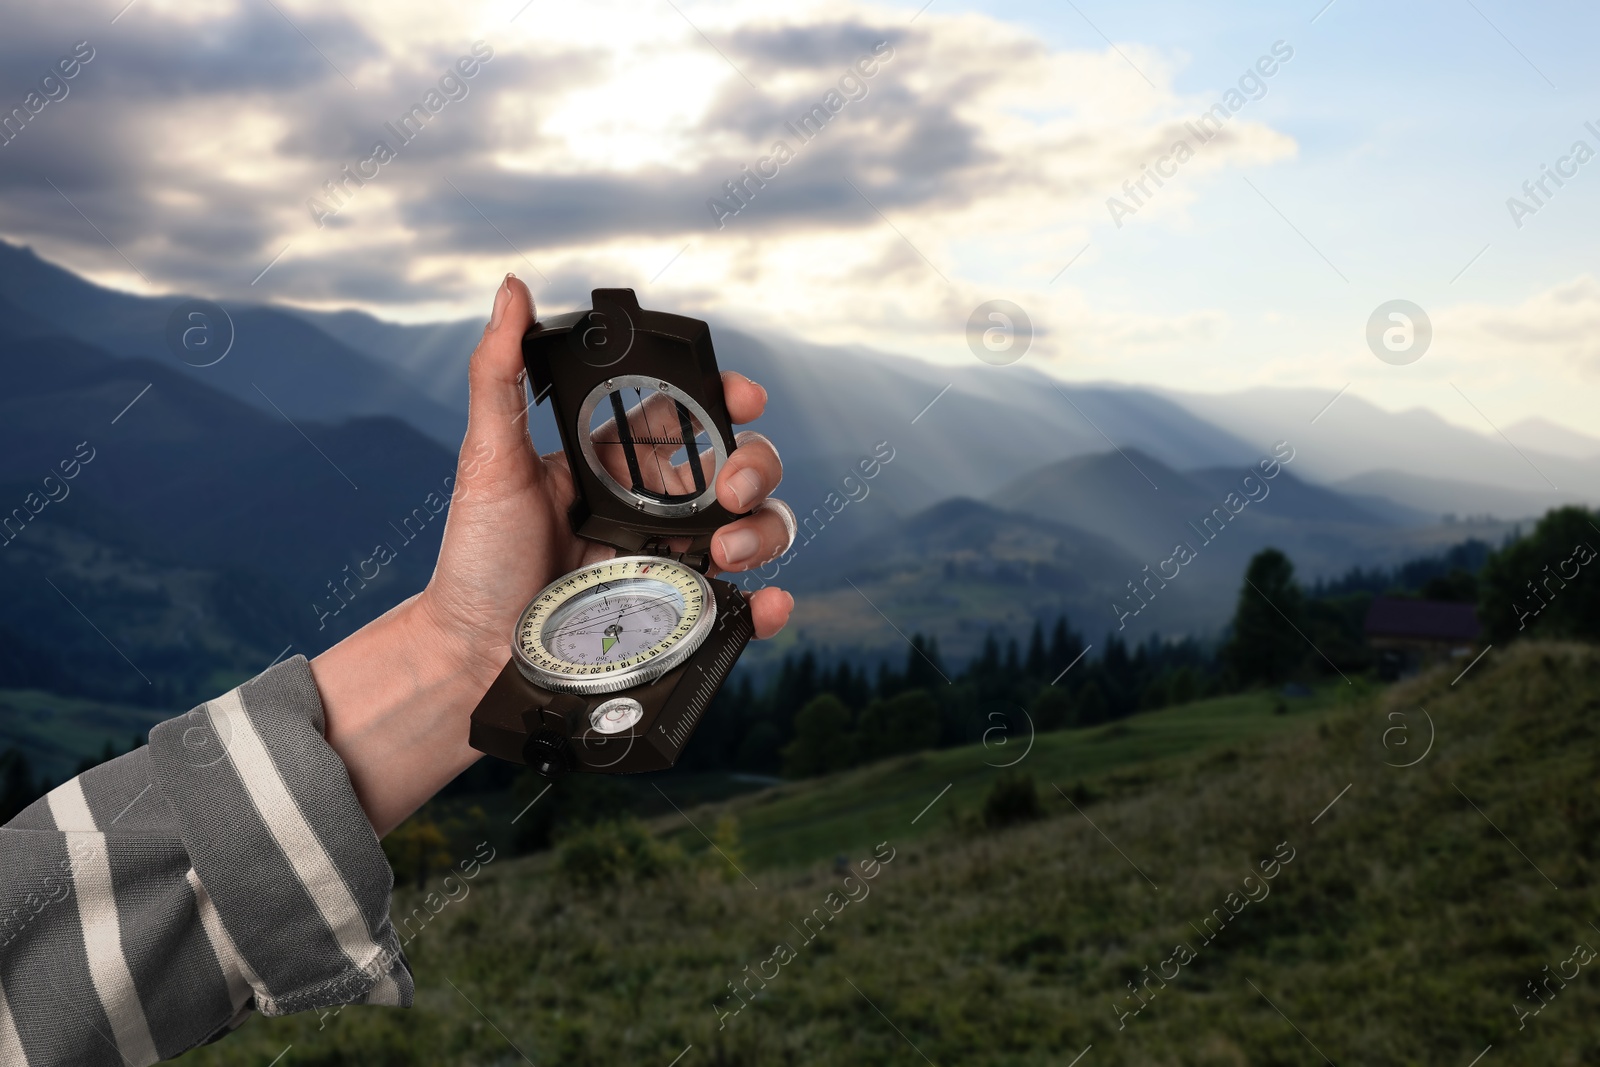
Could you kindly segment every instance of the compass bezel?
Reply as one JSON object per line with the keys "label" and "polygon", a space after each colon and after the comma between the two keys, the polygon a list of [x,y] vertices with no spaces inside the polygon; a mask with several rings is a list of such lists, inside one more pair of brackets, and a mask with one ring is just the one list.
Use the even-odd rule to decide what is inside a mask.
{"label": "compass bezel", "polygon": [[[593,473],[612,494],[637,510],[658,518],[673,519],[691,516],[717,503],[716,479],[731,455],[720,437],[707,429],[714,426],[712,418],[691,395],[671,383],[643,375],[623,374],[599,383],[585,398],[578,411],[576,433],[581,452]],[[706,474],[706,486],[700,493],[673,496],[624,486],[610,472],[601,460],[590,428],[596,411],[610,394],[629,388],[639,390],[653,390],[675,401],[707,433],[713,458],[711,470]],[[695,443],[687,443],[688,462],[700,463],[702,458]]]}
{"label": "compass bezel", "polygon": [[[647,684],[684,662],[698,650],[714,628],[718,609],[708,579],[693,568],[668,557],[649,555],[630,555],[597,562],[564,574],[541,590],[524,608],[511,635],[512,660],[523,677],[534,684],[555,691],[587,695],[609,693]],[[600,574],[610,565],[644,563],[675,571],[687,577],[700,594],[699,616],[686,632],[663,639],[666,647],[645,661],[622,669],[610,664],[583,665],[565,661],[543,646],[543,636],[535,625],[534,639],[551,662],[567,664],[567,668],[552,669],[532,659],[523,647],[522,634],[536,615],[550,615],[575,598],[591,594],[593,583],[561,592],[561,587],[577,575]]]}

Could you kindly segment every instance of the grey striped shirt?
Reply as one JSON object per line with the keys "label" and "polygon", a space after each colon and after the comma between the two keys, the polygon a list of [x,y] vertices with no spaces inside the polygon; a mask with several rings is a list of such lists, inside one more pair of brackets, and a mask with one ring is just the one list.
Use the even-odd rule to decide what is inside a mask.
{"label": "grey striped shirt", "polygon": [[151,732],[149,745],[64,783],[0,829],[0,1067],[121,1066],[152,1064],[229,1033],[254,1010],[270,1016],[353,1003],[410,1006],[414,986],[389,917],[392,873],[340,759],[323,738],[323,710],[307,661],[296,657]]}

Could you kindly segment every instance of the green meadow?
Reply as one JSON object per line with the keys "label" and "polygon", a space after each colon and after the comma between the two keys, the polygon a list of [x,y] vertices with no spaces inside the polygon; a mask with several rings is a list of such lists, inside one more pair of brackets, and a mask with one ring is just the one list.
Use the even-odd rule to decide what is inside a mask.
{"label": "green meadow", "polygon": [[1339,684],[1287,705],[1264,693],[1195,703],[1089,730],[1040,735],[1009,775],[1032,775],[1038,805],[989,803],[1025,738],[915,756],[706,803],[661,818],[574,833],[554,852],[491,861],[473,880],[396,895],[419,991],[414,1009],[348,1008],[336,1015],[250,1020],[237,1035],[185,1057],[188,1064],[317,1065],[699,1064],[1266,1065],[1352,1064],[1571,1065],[1600,1062],[1600,985],[1575,945],[1600,945],[1595,880],[1600,871],[1600,652],[1585,646],[1526,643],[1493,652],[1454,687],[1454,672],[1429,674],[1380,690]]}

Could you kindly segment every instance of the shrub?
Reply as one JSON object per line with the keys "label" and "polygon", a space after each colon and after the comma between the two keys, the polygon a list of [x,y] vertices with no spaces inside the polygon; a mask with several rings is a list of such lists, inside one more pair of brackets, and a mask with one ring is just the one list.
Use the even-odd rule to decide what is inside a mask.
{"label": "shrub", "polygon": [[983,806],[983,818],[985,825],[995,829],[1040,818],[1042,813],[1033,775],[1007,771],[1001,773],[985,799]]}
{"label": "shrub", "polygon": [[706,849],[700,857],[702,864],[723,880],[732,883],[741,879],[740,870],[746,861],[742,851],[737,819],[732,814],[724,814],[718,819],[712,838],[713,847]]}
{"label": "shrub", "polygon": [[795,737],[782,751],[784,776],[797,778],[828,773],[848,767],[853,763],[854,749],[851,712],[833,693],[825,693],[808,702],[795,716]]}
{"label": "shrub", "polygon": [[436,822],[425,814],[418,812],[382,840],[382,848],[394,872],[396,884],[414,884],[418,890],[423,889],[430,872],[449,868],[454,861],[446,834]]}
{"label": "shrub", "polygon": [[676,845],[662,843],[637,820],[630,817],[600,823],[577,830],[559,843],[557,873],[580,888],[593,889],[625,883],[635,883],[657,879],[682,866],[684,856]]}
{"label": "shrub", "polygon": [[516,853],[525,853],[549,848],[558,837],[579,827],[618,818],[628,809],[630,798],[628,790],[611,775],[569,774],[554,784],[529,770],[518,779],[514,792],[521,813],[516,824],[514,843]]}
{"label": "shrub", "polygon": [[886,700],[875,700],[862,712],[858,737],[858,757],[868,760],[927,749],[938,743],[941,731],[939,706],[926,690],[917,689],[901,693]]}

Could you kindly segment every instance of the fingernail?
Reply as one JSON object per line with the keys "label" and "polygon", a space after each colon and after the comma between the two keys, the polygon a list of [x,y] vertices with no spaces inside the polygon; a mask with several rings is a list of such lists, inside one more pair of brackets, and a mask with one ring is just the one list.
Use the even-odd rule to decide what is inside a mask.
{"label": "fingernail", "polygon": [[726,566],[735,567],[754,557],[760,548],[760,536],[752,530],[744,529],[722,534],[719,538]]}
{"label": "fingernail", "polygon": [[763,487],[759,476],[751,467],[745,467],[730,476],[727,483],[734,495],[739,508],[747,508],[759,498]]}
{"label": "fingernail", "polygon": [[786,591],[783,591],[789,602],[788,610],[791,614],[796,602],[794,596]]}
{"label": "fingernail", "polygon": [[[498,329],[506,307],[511,297],[509,285],[503,281],[502,286],[497,290],[490,319],[488,326],[491,331]],[[507,278],[512,277],[508,273]]]}

